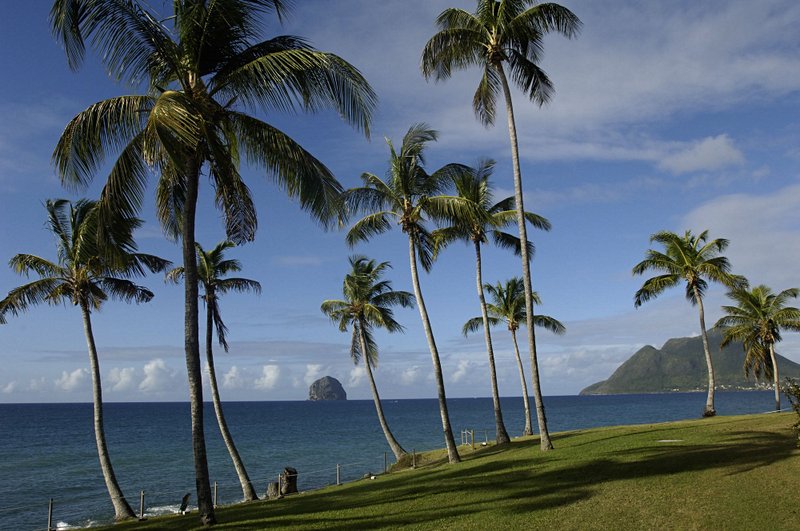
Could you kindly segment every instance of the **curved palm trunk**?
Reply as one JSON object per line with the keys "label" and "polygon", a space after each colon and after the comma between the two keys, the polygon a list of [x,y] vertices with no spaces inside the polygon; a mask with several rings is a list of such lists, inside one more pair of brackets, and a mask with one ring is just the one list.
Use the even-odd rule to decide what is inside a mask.
{"label": "curved palm trunk", "polygon": [[501,80],[505,99],[512,156],[514,183],[514,193],[519,234],[521,242],[521,256],[526,308],[526,319],[532,375],[532,387],[537,416],[540,439],[540,447],[543,452],[554,448],[548,432],[546,417],[541,391],[536,348],[534,325],[533,319],[534,315],[532,295],[532,284],[530,268],[530,261],[527,248],[527,234],[523,202],[522,183],[517,136],[511,95],[507,79],[501,65],[496,65],[496,69]]}
{"label": "curved palm trunk", "polygon": [[220,400],[214,366],[212,343],[213,317],[210,304],[207,304],[206,337],[206,351],[210,386],[213,405],[221,434],[231,458],[240,483],[245,501],[253,501],[258,499],[257,495],[250,480],[241,458],[236,448],[225,419]]}
{"label": "curved palm trunk", "polygon": [[94,426],[96,443],[100,465],[104,480],[115,511],[115,520],[121,520],[129,518],[135,518],[135,514],[123,494],[116,479],[108,453],[104,430],[101,380],[98,357],[92,329],[89,309],[85,302],[80,304],[84,328],[89,354],[92,379],[94,414]]}
{"label": "curved palm trunk", "polygon": [[457,450],[451,426],[448,412],[443,378],[440,360],[428,315],[421,292],[416,260],[416,252],[413,239],[409,236],[409,254],[413,288],[422,323],[431,354],[437,389],[440,413],[449,462],[454,463],[460,462],[460,457]]}
{"label": "curved palm trunk", "polygon": [[519,372],[521,384],[525,415],[525,427],[522,436],[528,436],[533,434],[532,427],[532,421],[530,405],[528,394],[526,381],[524,373],[524,369],[519,350],[515,329],[510,329],[512,337],[515,354]]}
{"label": "curved palm trunk", "polygon": [[716,416],[716,411],[714,406],[715,390],[715,378],[712,360],[709,347],[704,317],[704,308],[702,300],[696,287],[693,288],[695,299],[698,304],[702,339],[705,357],[707,365],[708,375],[708,391],[707,400],[703,414],[704,417]]}
{"label": "curved palm trunk", "polygon": [[779,412],[781,408],[780,403],[780,395],[779,372],[775,351],[774,348],[774,343],[770,343],[769,348],[773,370],[774,395],[775,399],[775,410]]}
{"label": "curved palm trunk", "polygon": [[[385,418],[380,399],[371,368],[368,357],[364,354],[364,362],[369,381],[378,418],[386,440],[395,457],[395,461],[400,461],[403,456],[407,455],[405,451],[395,438],[392,433]],[[359,339],[361,344],[362,354],[367,352],[367,348],[366,341],[363,334],[363,325],[359,324]]]}
{"label": "curved palm trunk", "polygon": [[491,385],[494,413],[496,428],[496,444],[504,444],[510,442],[510,438],[504,425],[499,397],[494,356],[485,298],[483,289],[482,274],[482,265],[480,247],[480,242],[475,241],[476,263],[476,276],[477,290],[481,308],[481,312],[484,326],[484,333],[489,363]]}
{"label": "curved palm trunk", "polygon": [[195,162],[187,176],[187,192],[182,230],[185,295],[185,355],[187,370],[191,415],[191,427],[198,509],[202,523],[207,526],[216,523],[208,469],[204,435],[203,412],[202,378],[199,347],[198,314],[198,276],[194,232],[200,168],[199,163]]}

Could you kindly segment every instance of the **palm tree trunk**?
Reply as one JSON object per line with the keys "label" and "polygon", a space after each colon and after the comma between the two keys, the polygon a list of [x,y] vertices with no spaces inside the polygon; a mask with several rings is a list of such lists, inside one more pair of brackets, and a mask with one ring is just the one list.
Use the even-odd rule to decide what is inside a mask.
{"label": "palm tree trunk", "polygon": [[199,349],[198,312],[198,276],[194,232],[200,168],[199,161],[194,161],[187,175],[187,192],[182,230],[183,258],[185,285],[185,354],[188,380],[191,415],[191,426],[198,508],[201,520],[204,525],[212,525],[216,522],[210,485],[204,436],[202,378]]}
{"label": "palm tree trunk", "polygon": [[514,193],[519,234],[521,242],[521,256],[526,308],[526,319],[532,375],[532,387],[537,416],[540,438],[540,447],[543,452],[554,448],[547,427],[546,416],[541,391],[537,357],[534,324],[534,312],[532,296],[532,284],[530,268],[530,259],[526,245],[527,235],[522,187],[522,183],[517,136],[511,94],[506,76],[501,65],[497,65],[496,69],[501,80],[505,99],[512,156],[514,183]]}
{"label": "palm tree trunk", "polygon": [[705,357],[707,365],[708,375],[708,391],[707,400],[704,411],[703,416],[708,417],[715,416],[716,412],[714,404],[715,392],[715,378],[712,359],[711,357],[704,317],[704,308],[701,297],[696,287],[693,287],[694,295],[698,305],[702,339]]}
{"label": "palm tree trunk", "polygon": [[774,347],[774,343],[770,343],[769,347],[772,365],[773,367],[774,396],[775,396],[775,411],[780,411],[781,407],[780,402],[780,392],[779,375],[779,371],[775,352]]}
{"label": "palm tree trunk", "polygon": [[365,338],[363,332],[363,322],[359,326],[359,337],[363,359],[371,388],[374,402],[378,418],[386,440],[395,457],[395,461],[400,461],[407,453],[398,442],[393,435],[385,418],[377,388],[374,379],[371,367],[367,354],[367,347]]}
{"label": "palm tree trunk", "polygon": [[422,323],[431,354],[437,389],[440,413],[449,462],[454,463],[460,462],[460,457],[457,450],[450,422],[447,406],[443,377],[440,360],[420,286],[416,260],[416,253],[413,238],[409,235],[409,254],[413,288]]}
{"label": "palm tree trunk", "polygon": [[[213,405],[221,434],[231,458],[240,483],[245,501],[253,501],[258,499],[257,495],[232,438],[225,419],[220,400],[214,366],[212,342],[213,322],[212,308],[211,304],[207,302],[206,343],[206,351],[210,386]],[[207,293],[207,298],[214,295]]]}
{"label": "palm tree trunk", "polygon": [[519,350],[515,329],[510,329],[512,337],[514,349],[520,377],[525,414],[525,426],[522,436],[529,436],[533,434],[532,427],[532,421],[530,405],[528,394],[526,381],[524,373],[524,369]]}
{"label": "palm tree trunk", "polygon": [[125,498],[117,481],[108,453],[104,430],[103,417],[102,390],[98,356],[93,335],[89,310],[86,302],[81,302],[80,306],[88,349],[91,370],[93,391],[94,421],[95,438],[100,465],[104,480],[115,511],[115,520],[121,520],[129,518],[135,518],[136,515]]}
{"label": "palm tree trunk", "polygon": [[482,264],[480,246],[480,241],[475,241],[476,263],[476,277],[477,289],[481,310],[484,327],[484,333],[489,363],[491,385],[494,413],[496,428],[496,444],[505,444],[510,442],[510,438],[504,425],[502,414],[497,381],[494,355],[488,318],[488,313],[483,289],[482,274]]}

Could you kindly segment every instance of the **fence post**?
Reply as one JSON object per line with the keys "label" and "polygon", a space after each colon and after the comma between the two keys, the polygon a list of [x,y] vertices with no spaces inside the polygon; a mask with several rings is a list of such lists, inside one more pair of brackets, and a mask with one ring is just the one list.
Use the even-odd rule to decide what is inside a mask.
{"label": "fence post", "polygon": [[340,466],[338,463],[336,466],[336,485],[340,485]]}
{"label": "fence post", "polygon": [[144,521],[144,490],[140,490],[140,515],[139,519]]}
{"label": "fence post", "polygon": [[53,502],[53,498],[49,498],[48,511],[48,518],[47,529],[48,531],[52,531],[52,522]]}
{"label": "fence post", "polygon": [[387,458],[387,452],[384,452],[384,473],[386,473],[388,469]]}
{"label": "fence post", "polygon": [[282,494],[282,478],[280,474],[278,476],[278,492],[279,498]]}
{"label": "fence post", "polygon": [[416,452],[414,448],[412,451],[412,468],[416,468]]}
{"label": "fence post", "polygon": [[218,484],[216,480],[214,483],[214,501],[213,505],[215,508],[218,504]]}
{"label": "fence post", "polygon": [[488,446],[488,430],[485,429],[484,432],[485,438],[485,442]]}
{"label": "fence post", "polygon": [[473,451],[475,448],[475,443],[474,428],[473,428],[470,433],[471,437],[471,444]]}

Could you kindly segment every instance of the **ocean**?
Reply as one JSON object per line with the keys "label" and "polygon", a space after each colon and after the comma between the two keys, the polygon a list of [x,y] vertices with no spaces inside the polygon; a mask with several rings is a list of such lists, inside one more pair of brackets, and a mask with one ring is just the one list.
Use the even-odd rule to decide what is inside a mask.
{"label": "ocean", "polygon": [[[114,515],[99,467],[94,439],[91,404],[0,404],[0,530],[43,530],[47,528],[48,502],[53,498],[53,525],[63,529],[110,522]],[[259,496],[263,496],[268,482],[274,481],[286,465],[297,469],[299,490],[308,490],[336,483],[338,465],[340,481],[348,481],[384,471],[385,459],[391,464],[394,459],[386,444],[371,400],[354,400],[343,402],[229,402],[223,404],[230,430]],[[190,508],[195,496],[188,403],[106,403],[104,410],[109,453],[119,482],[133,509],[138,513],[143,490],[146,516],[176,511],[184,494],[191,493]],[[651,395],[573,396],[544,397],[550,432],[614,425],[654,423],[700,417],[705,401],[705,393],[676,393]],[[385,415],[398,441],[408,451],[423,451],[444,446],[436,399],[384,400]],[[232,504],[241,500],[241,490],[217,427],[211,403],[205,406],[205,427],[210,476],[217,486],[218,504]],[[457,444],[462,430],[474,430],[476,443],[495,438],[491,398],[459,398],[447,400]],[[773,407],[772,391],[717,392],[716,405],[719,415],[769,412]],[[502,398],[504,421],[511,437],[519,435],[525,425],[521,397]]]}

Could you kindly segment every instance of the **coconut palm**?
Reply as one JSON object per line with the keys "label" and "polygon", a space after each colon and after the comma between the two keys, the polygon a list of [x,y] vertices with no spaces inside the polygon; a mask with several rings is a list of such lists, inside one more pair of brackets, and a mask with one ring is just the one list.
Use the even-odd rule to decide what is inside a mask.
{"label": "coconut palm", "polygon": [[730,265],[727,258],[719,255],[729,244],[728,240],[720,238],[710,241],[706,230],[696,236],[687,230],[683,236],[667,231],[662,231],[652,235],[649,240],[663,246],[663,250],[647,250],[645,259],[636,265],[632,271],[634,275],[641,275],[651,270],[662,274],[646,280],[641,288],[635,293],[635,307],[657,296],[669,288],[673,287],[684,281],[686,297],[692,304],[698,307],[702,339],[708,374],[708,389],[707,400],[703,415],[713,417],[716,413],[714,405],[715,385],[714,371],[708,343],[703,302],[703,297],[708,287],[707,279],[732,288],[742,283],[742,277],[730,274]]}
{"label": "coconut palm", "polygon": [[341,188],[329,169],[283,132],[246,112],[258,109],[266,111],[315,111],[332,107],[348,122],[367,133],[376,96],[358,71],[338,56],[313,49],[301,37],[281,36],[258,42],[263,16],[273,13],[282,18],[289,3],[283,0],[174,0],[170,17],[156,12],[146,0],[55,0],[51,12],[51,29],[65,49],[69,66],[77,70],[84,58],[86,41],[97,51],[111,76],[132,86],[148,85],[146,94],[118,96],[92,105],[69,122],[52,156],[62,183],[85,186],[110,154],[117,156],[101,196],[102,217],[139,211],[151,169],[160,175],[156,189],[157,213],[167,233],[182,240],[182,257],[185,270],[185,350],[192,419],[192,440],[199,512],[204,524],[215,523],[203,432],[202,387],[198,331],[198,293],[194,233],[200,175],[206,173],[213,186],[217,205],[224,211],[227,238],[237,244],[255,238],[256,214],[249,189],[240,175],[240,159],[265,168],[267,175],[316,218],[324,223],[337,217]]}
{"label": "coconut palm", "polygon": [[[196,243],[198,280],[204,291],[202,297],[206,306],[206,356],[212,400],[219,429],[233,463],[246,501],[258,500],[257,495],[228,428],[220,400],[213,356],[213,331],[216,327],[218,342],[227,353],[229,348],[226,338],[227,328],[221,317],[218,297],[232,291],[261,293],[261,286],[259,282],[244,278],[224,276],[230,273],[241,271],[241,264],[238,260],[225,258],[225,251],[235,246],[232,242],[224,241],[219,243],[211,251],[205,251],[200,244]],[[167,279],[177,283],[184,275],[184,267],[177,267],[167,273]]]}
{"label": "coconut palm", "polygon": [[438,133],[423,123],[412,125],[404,137],[399,152],[394,147],[391,141],[387,139],[390,151],[389,167],[385,181],[370,173],[362,173],[363,187],[348,190],[344,196],[345,202],[351,212],[366,212],[365,216],[354,224],[347,233],[346,240],[351,246],[391,229],[390,219],[395,219],[408,238],[410,267],[414,294],[431,355],[438,396],[440,413],[449,462],[454,463],[460,461],[450,423],[440,359],[420,286],[417,262],[428,272],[432,265],[433,240],[430,233],[425,227],[425,215],[441,218],[448,206],[452,206],[453,200],[439,195],[450,185],[453,174],[470,170],[465,165],[449,164],[430,174],[424,168],[424,149],[428,143],[436,140]]}
{"label": "coconut palm", "polygon": [[[499,282],[495,285],[488,284],[484,286],[492,301],[486,305],[487,315],[486,320],[492,326],[505,322],[511,335],[521,383],[525,414],[525,427],[522,435],[533,435],[531,412],[525,375],[517,341],[516,332],[522,324],[526,323],[524,283],[520,277],[514,277],[503,283]],[[546,329],[559,335],[565,334],[566,329],[561,322],[549,316],[543,315],[535,315],[533,321],[535,325]],[[466,322],[463,328],[464,335],[479,330],[484,324],[484,316],[473,318]],[[537,292],[533,292],[532,297],[536,305],[540,305],[541,301]]]}
{"label": "coconut palm", "polygon": [[779,368],[776,360],[775,344],[781,340],[781,330],[800,331],[800,308],[787,306],[789,299],[799,297],[800,289],[791,287],[776,294],[767,285],[760,285],[750,289],[743,286],[730,291],[727,296],[737,305],[721,307],[726,315],[718,320],[715,326],[723,329],[724,335],[721,347],[727,346],[732,341],[742,342],[745,353],[745,374],[753,372],[757,378],[762,373],[768,378],[773,377],[775,400],[775,409],[780,410]]}
{"label": "coconut palm", "polygon": [[[460,173],[453,178],[458,201],[455,208],[449,213],[447,221],[448,225],[433,232],[435,244],[435,255],[443,247],[457,240],[471,242],[474,246],[476,261],[476,284],[481,311],[486,348],[489,361],[490,377],[496,428],[496,440],[498,444],[510,442],[503,420],[499,396],[489,320],[483,288],[481,245],[488,242],[488,237],[490,233],[495,243],[501,247],[513,249],[519,255],[520,239],[499,229],[515,222],[516,215],[513,196],[494,204],[489,180],[494,166],[494,160],[484,160],[473,171]],[[549,230],[551,226],[547,219],[527,211],[525,215],[528,222],[540,229]],[[529,244],[530,252],[533,247]]]}
{"label": "coconut palm", "polygon": [[352,337],[350,351],[351,357],[356,366],[362,359],[370,385],[378,418],[386,439],[397,461],[407,454],[395,438],[390,429],[385,417],[373,375],[372,369],[378,365],[378,349],[372,333],[373,328],[383,328],[390,332],[403,332],[403,327],[394,319],[392,306],[412,307],[415,299],[409,292],[392,290],[390,281],[380,279],[384,271],[392,266],[387,262],[378,263],[374,260],[358,255],[348,258],[352,269],[345,277],[342,292],[345,299],[337,300],[325,300],[320,308],[333,322],[337,323],[340,331],[344,332],[352,325]]}
{"label": "coconut palm", "polygon": [[[514,84],[534,102],[541,106],[549,100],[553,92],[552,82],[537,64],[542,53],[544,34],[555,31],[571,38],[578,34],[582,22],[569,10],[555,3],[538,4],[533,0],[478,0],[475,13],[455,8],[445,9],[437,19],[438,31],[427,43],[422,54],[421,67],[426,79],[444,80],[449,78],[454,70],[475,66],[481,68],[483,73],[473,100],[473,109],[480,122],[487,127],[494,124],[497,94],[500,90],[504,96],[511,147],[514,182],[514,191],[519,237],[523,242],[528,240],[525,224],[522,181],[515,119],[506,67]],[[526,310],[532,373],[532,384],[541,440],[541,450],[548,450],[553,447],[550,439],[541,395],[534,329],[532,320],[534,316],[529,256],[526,248],[522,247],[521,258],[526,297]]]}
{"label": "coconut palm", "polygon": [[154,296],[151,291],[132,282],[129,278],[143,275],[146,269],[154,272],[164,270],[170,262],[154,256],[137,252],[132,233],[142,222],[134,218],[121,218],[105,233],[107,237],[104,247],[98,245],[99,218],[96,201],[80,200],[73,203],[62,199],[46,201],[45,205],[48,215],[48,228],[56,238],[58,253],[57,263],[31,254],[18,254],[11,259],[9,265],[18,273],[28,277],[32,272],[40,278],[10,291],[7,297],[0,302],[0,322],[9,313],[16,315],[42,303],[53,305],[70,303],[80,309],[88,350],[92,382],[95,438],[102,474],[118,520],[135,516],[118,483],[111,463],[104,431],[102,388],[98,354],[92,329],[91,312],[99,310],[109,296],[128,302],[148,302]]}

